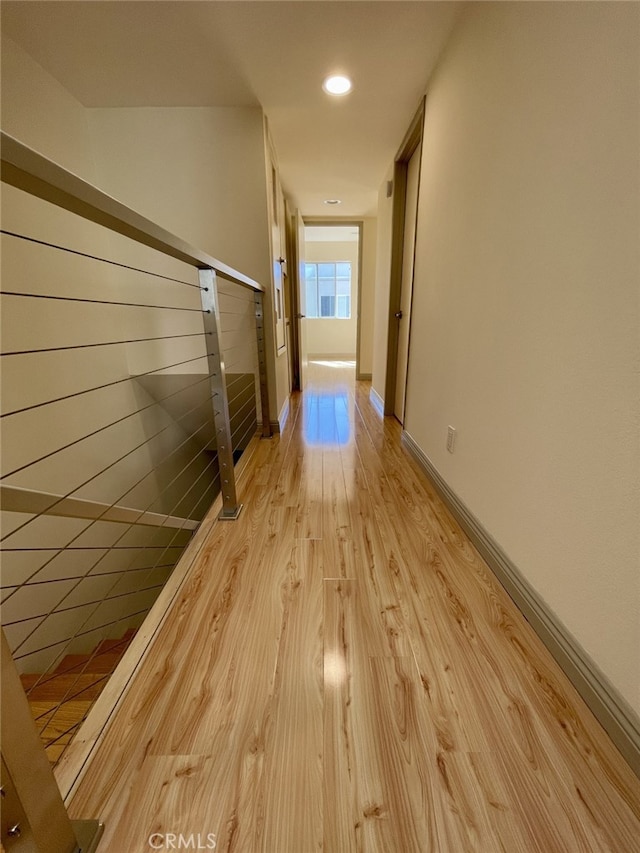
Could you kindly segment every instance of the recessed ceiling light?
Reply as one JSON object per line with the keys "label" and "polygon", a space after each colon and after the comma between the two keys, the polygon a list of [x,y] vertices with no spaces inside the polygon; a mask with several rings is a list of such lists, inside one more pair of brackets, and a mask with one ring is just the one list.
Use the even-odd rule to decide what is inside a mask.
{"label": "recessed ceiling light", "polygon": [[341,200],[337,199],[326,199],[328,200],[324,200],[324,203],[328,205],[337,205],[341,203]]}
{"label": "recessed ceiling light", "polygon": [[325,79],[323,83],[323,90],[329,94],[339,96],[347,94],[352,88],[352,84],[350,79],[341,75],[334,75]]}

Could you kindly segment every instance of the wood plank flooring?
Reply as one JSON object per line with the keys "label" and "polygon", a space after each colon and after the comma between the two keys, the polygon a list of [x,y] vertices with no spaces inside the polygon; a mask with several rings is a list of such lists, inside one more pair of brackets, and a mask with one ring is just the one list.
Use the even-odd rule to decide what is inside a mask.
{"label": "wood plank flooring", "polygon": [[240,853],[467,853],[636,853],[640,848],[640,784],[401,446],[399,424],[379,418],[368,402],[368,384],[355,383],[351,368],[313,365],[307,389],[293,399],[289,421],[282,435],[260,443],[240,492],[245,507],[239,521],[215,524],[210,538],[70,804],[71,817],[100,817],[107,825],[98,853],[149,851],[177,836],[204,850],[215,834],[217,851]]}

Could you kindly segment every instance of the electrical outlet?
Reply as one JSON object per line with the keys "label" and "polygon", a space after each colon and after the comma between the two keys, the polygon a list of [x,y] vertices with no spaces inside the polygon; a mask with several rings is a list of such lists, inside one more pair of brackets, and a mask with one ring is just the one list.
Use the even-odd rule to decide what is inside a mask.
{"label": "electrical outlet", "polygon": [[456,430],[453,426],[448,426],[447,435],[447,449],[450,453],[454,452],[456,436]]}

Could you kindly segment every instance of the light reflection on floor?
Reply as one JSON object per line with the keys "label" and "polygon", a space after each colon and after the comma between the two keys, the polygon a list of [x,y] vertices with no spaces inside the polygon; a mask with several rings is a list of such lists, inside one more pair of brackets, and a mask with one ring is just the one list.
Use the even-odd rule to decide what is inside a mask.
{"label": "light reflection on floor", "polygon": [[303,393],[303,403],[302,412],[304,436],[306,443],[311,446],[335,447],[348,445],[351,437],[349,387],[337,377],[328,385],[318,381],[318,373],[314,375],[313,366],[318,365],[322,367],[339,368],[343,371],[347,368],[355,369],[355,363],[350,361],[324,361],[314,360],[310,365],[311,381],[307,384]]}
{"label": "light reflection on floor", "polygon": [[315,360],[310,364],[315,364],[336,369],[349,368],[355,368],[355,361],[347,360]]}
{"label": "light reflection on floor", "polygon": [[346,445],[349,441],[351,433],[348,409],[348,397],[346,391],[326,392],[307,389],[304,393],[303,412],[302,410],[304,435],[306,442],[310,445],[321,445],[325,446]]}

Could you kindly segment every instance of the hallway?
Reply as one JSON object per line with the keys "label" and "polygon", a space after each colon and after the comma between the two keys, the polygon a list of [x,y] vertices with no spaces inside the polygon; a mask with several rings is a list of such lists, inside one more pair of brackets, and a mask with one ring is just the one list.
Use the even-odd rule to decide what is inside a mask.
{"label": "hallway", "polygon": [[215,523],[212,533],[71,802],[71,817],[101,817],[106,826],[99,853],[167,849],[168,834],[191,836],[205,849],[215,835],[216,850],[240,853],[352,853],[412,853],[418,851],[497,853],[633,852],[640,834],[640,785],[558,667],[470,545],[400,443],[400,425],[377,415],[368,400],[369,384],[355,382],[353,367],[342,362],[312,363],[306,392],[293,398],[288,423],[279,438],[257,442],[238,483],[244,509],[237,523]]}

